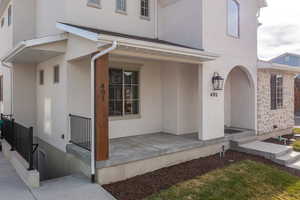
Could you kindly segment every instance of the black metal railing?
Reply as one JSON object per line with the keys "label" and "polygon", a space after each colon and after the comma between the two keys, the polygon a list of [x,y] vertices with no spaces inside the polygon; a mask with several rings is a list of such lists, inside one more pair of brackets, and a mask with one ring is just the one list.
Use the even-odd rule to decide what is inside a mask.
{"label": "black metal railing", "polygon": [[16,151],[28,162],[29,166],[28,170],[33,170],[34,168],[34,162],[33,157],[38,145],[33,143],[33,128],[31,127],[28,128],[18,123],[16,123],[14,119],[1,114],[1,119],[2,123],[1,130],[2,137],[9,143],[11,147],[11,151]]}
{"label": "black metal railing", "polygon": [[72,143],[85,149],[90,151],[91,149],[91,119],[89,118],[84,117],[70,114],[69,116],[70,118],[70,124],[71,138],[70,143]]}

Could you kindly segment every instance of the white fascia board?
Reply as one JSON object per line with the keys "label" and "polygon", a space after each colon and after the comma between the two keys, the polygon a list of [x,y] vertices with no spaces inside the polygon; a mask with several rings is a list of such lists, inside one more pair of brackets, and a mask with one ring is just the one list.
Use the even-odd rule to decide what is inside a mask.
{"label": "white fascia board", "polygon": [[277,70],[291,72],[300,73],[300,67],[293,66],[281,64],[267,62],[265,61],[259,61],[258,64],[257,68],[260,69],[262,69]]}
{"label": "white fascia board", "polygon": [[206,52],[201,50],[193,49],[182,47],[171,45],[158,43],[132,39],[113,36],[102,34],[104,35],[100,35],[99,40],[99,41],[106,42],[118,41],[118,45],[121,46],[126,46],[130,47],[139,48],[156,51],[181,55],[188,56],[190,56],[202,58],[209,60],[214,60],[221,56],[219,55],[214,53]]}
{"label": "white fascia board", "polygon": [[179,54],[187,56],[191,56],[204,58],[208,60],[214,60],[219,57],[219,55],[199,50],[181,47],[173,45],[163,44],[152,42],[127,38],[108,35],[102,34],[92,33],[94,32],[84,30],[73,26],[67,25],[61,23],[57,23],[56,26],[59,29],[72,34],[100,43],[101,42],[105,44],[112,43],[113,41],[117,41],[119,46],[120,45],[131,47],[141,48],[151,50],[160,51],[168,53]]}
{"label": "white fascia board", "polygon": [[56,28],[57,28],[63,31],[79,36],[87,39],[93,41],[98,41],[99,34],[88,31],[72,26],[71,26],[64,24],[60,23],[56,23]]}
{"label": "white fascia board", "polygon": [[36,46],[52,43],[62,41],[67,40],[67,35],[65,34],[58,34],[60,35],[49,36],[31,40],[23,41],[18,44],[2,58],[1,59],[2,62],[5,62],[24,50],[24,49]]}

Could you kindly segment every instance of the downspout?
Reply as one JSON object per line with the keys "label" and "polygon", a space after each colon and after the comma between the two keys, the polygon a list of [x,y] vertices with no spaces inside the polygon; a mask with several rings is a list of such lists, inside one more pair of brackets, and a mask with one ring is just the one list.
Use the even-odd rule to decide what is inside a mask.
{"label": "downspout", "polygon": [[112,46],[108,48],[93,56],[91,60],[91,128],[92,126],[91,135],[91,180],[94,184],[95,182],[95,174],[96,168],[95,163],[96,165],[95,158],[95,98],[95,61],[99,58],[108,53],[116,49],[117,47],[117,41],[113,41]]}
{"label": "downspout", "polygon": [[10,74],[11,78],[10,76],[11,85],[10,88],[11,86],[10,90],[11,88],[10,101],[11,99],[11,103],[10,107],[11,105],[10,112],[11,112],[10,115],[13,115],[14,111],[13,113],[13,95],[14,97],[13,93],[13,89],[14,85],[13,86],[14,80],[13,81],[14,77],[13,74],[13,70],[12,66],[13,67],[11,63],[2,62],[2,64],[10,70]]}

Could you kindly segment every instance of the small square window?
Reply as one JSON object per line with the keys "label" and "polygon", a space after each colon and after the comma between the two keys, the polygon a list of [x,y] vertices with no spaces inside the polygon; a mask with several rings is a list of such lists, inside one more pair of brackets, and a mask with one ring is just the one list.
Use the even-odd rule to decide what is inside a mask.
{"label": "small square window", "polygon": [[150,17],[149,10],[149,0],[141,0],[140,4],[141,3],[140,7],[141,11],[140,9],[141,14],[140,12],[142,18],[144,18],[148,19]]}
{"label": "small square window", "polygon": [[59,66],[58,65],[54,67],[54,83],[59,83],[60,79],[60,73]]}
{"label": "small square window", "polygon": [[8,9],[8,26],[10,26],[12,22],[12,6],[10,5]]}
{"label": "small square window", "polygon": [[87,5],[91,7],[97,8],[101,8],[101,0],[87,0]]}
{"label": "small square window", "polygon": [[40,85],[44,85],[44,70],[40,70],[39,73],[39,83]]}
{"label": "small square window", "polygon": [[126,0],[116,0],[116,12],[125,13],[126,13]]}

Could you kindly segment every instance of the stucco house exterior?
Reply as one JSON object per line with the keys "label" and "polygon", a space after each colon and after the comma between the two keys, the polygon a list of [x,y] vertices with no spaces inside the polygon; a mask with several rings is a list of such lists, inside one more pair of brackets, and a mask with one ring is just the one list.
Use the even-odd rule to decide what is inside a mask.
{"label": "stucco house exterior", "polygon": [[[258,20],[260,9],[266,6],[266,2],[262,0],[120,0],[113,1],[103,0],[55,0],[47,1],[25,0],[1,0],[0,5],[0,50],[3,97],[1,104],[1,113],[12,114],[16,121],[28,127],[32,127],[39,144],[37,155],[42,179],[52,178],[76,170],[95,176],[100,184],[121,180],[146,172],[199,157],[217,153],[228,147],[232,131],[243,132],[254,135],[273,131],[276,124],[279,129],[289,129],[293,123],[290,104],[293,100],[283,102],[288,111],[277,118],[271,113],[266,114],[265,109],[270,93],[264,90],[268,81],[265,74],[266,69],[257,69],[269,64],[257,61],[257,29],[260,24]],[[174,141],[177,150],[155,148],[151,149],[134,142],[147,138],[148,142],[170,142],[172,137],[191,142],[180,145]],[[284,87],[290,87],[293,73],[287,73],[284,79]],[[221,88],[212,83],[212,79],[220,81]],[[292,96],[293,91],[286,91],[287,95]],[[71,146],[70,141],[78,145]]]}

